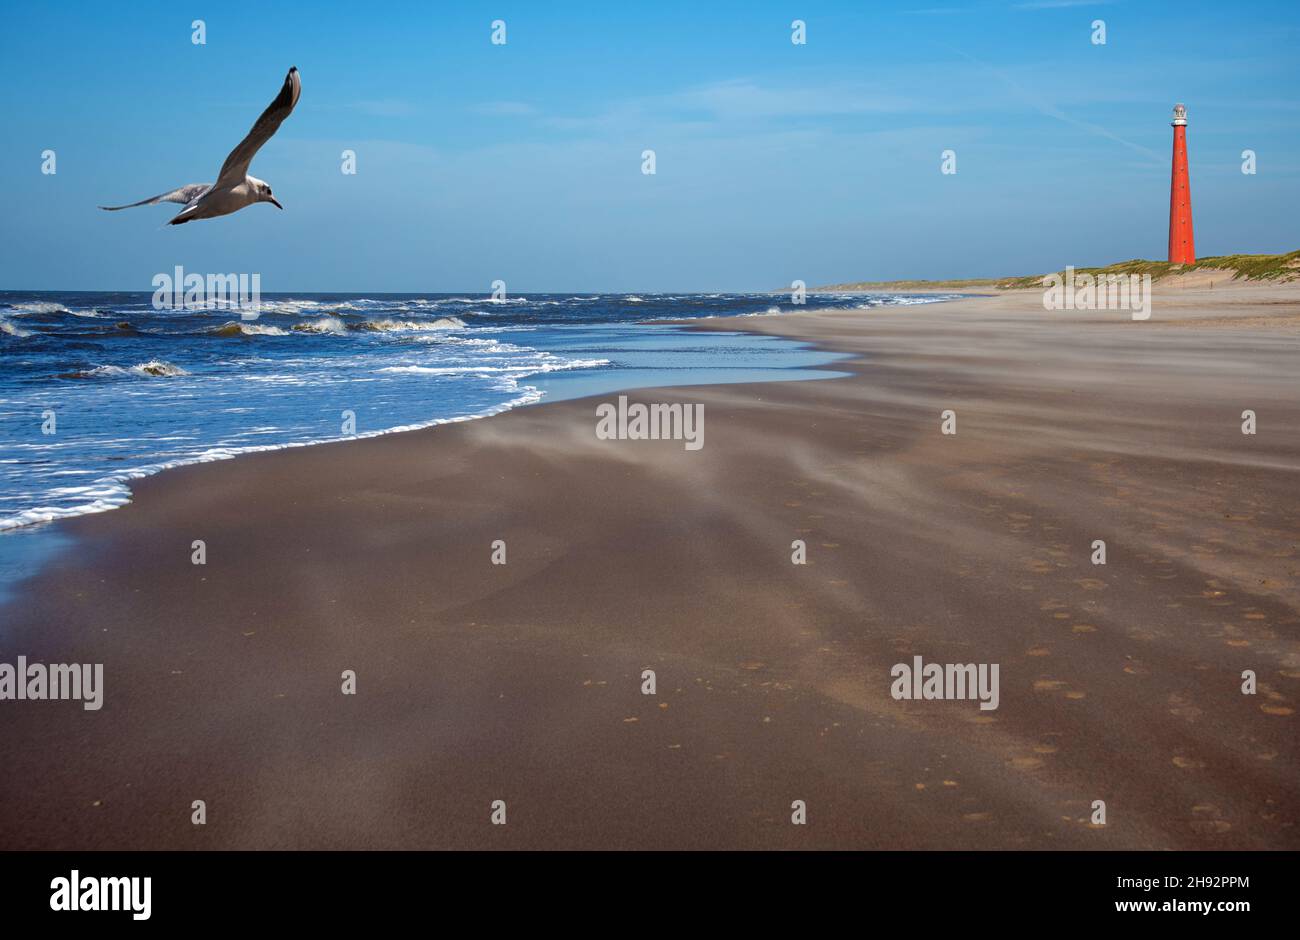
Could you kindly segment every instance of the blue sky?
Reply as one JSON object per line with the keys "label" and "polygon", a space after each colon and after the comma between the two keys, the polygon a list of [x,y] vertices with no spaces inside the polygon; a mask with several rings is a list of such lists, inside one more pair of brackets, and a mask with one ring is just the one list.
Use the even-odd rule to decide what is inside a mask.
{"label": "blue sky", "polygon": [[[5,218],[0,230],[0,289],[149,289],[152,276],[180,264],[192,272],[260,272],[264,291],[485,291],[500,277],[512,292],[761,289],[859,279],[1001,275],[1165,254],[1171,105],[1186,101],[1198,253],[1275,252],[1300,248],[1295,211],[1300,199],[1300,6],[1290,0],[1226,7],[1215,2],[889,2],[417,3],[230,4],[0,2],[0,107],[7,127],[0,162]],[[227,218],[165,228],[173,205],[104,214],[93,207],[137,200],[188,182],[207,182],[278,89],[289,64],[303,72],[301,104],[251,166],[287,208],[257,205]],[[357,175],[339,172],[344,148],[357,152]],[[1241,174],[1241,150],[1257,152],[1258,173]],[[794,18],[807,22],[807,45],[789,41]],[[206,21],[207,45],[192,45],[190,22]],[[507,23],[507,45],[489,42],[494,19]],[[957,174],[940,174],[940,154],[956,151]],[[41,174],[41,152],[57,153],[57,174]],[[640,172],[644,149],[656,150],[657,174]],[[1106,21],[1106,45],[1091,43],[1094,19]]]}

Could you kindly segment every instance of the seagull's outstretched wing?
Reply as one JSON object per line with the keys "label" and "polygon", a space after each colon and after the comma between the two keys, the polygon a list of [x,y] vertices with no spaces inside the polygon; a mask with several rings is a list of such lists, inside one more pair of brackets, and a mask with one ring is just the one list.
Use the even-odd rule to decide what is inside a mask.
{"label": "seagull's outstretched wing", "polygon": [[119,206],[99,206],[102,210],[111,211],[117,211],[122,209],[168,202],[187,204],[198,198],[212,188],[212,184],[191,183],[170,192],[164,193],[135,203]]}
{"label": "seagull's outstretched wing", "polygon": [[216,186],[230,185],[243,182],[251,162],[258,151],[276,132],[285,118],[293,111],[301,92],[301,81],[296,67],[290,68],[279,94],[258,119],[248,134],[230,153],[221,169]]}

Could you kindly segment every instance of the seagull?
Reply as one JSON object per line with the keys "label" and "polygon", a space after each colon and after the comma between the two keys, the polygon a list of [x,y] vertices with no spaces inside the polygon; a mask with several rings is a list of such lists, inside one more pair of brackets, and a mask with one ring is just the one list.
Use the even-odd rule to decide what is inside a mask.
{"label": "seagull", "polygon": [[273,196],[269,184],[248,174],[249,165],[259,150],[275,133],[297,104],[301,91],[301,81],[296,67],[291,67],[278,95],[262,114],[244,139],[231,151],[221,168],[217,181],[210,184],[191,183],[174,190],[128,205],[100,208],[109,211],[168,202],[183,204],[184,208],[167,224],[178,225],[198,219],[207,219],[230,214],[254,203],[269,202],[279,208],[284,208]]}

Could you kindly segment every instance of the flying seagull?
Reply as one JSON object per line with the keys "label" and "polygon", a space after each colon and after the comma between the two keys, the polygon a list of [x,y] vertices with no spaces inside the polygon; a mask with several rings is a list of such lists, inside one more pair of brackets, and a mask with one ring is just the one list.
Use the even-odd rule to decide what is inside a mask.
{"label": "flying seagull", "polygon": [[217,181],[211,184],[190,183],[175,190],[127,205],[101,208],[109,211],[168,202],[184,204],[184,208],[167,224],[177,225],[198,219],[207,219],[230,214],[254,203],[269,202],[282,209],[281,205],[273,196],[269,184],[248,174],[249,165],[258,151],[275,133],[297,104],[301,91],[301,81],[296,67],[291,67],[278,95],[262,114],[247,135],[231,152],[221,168]]}

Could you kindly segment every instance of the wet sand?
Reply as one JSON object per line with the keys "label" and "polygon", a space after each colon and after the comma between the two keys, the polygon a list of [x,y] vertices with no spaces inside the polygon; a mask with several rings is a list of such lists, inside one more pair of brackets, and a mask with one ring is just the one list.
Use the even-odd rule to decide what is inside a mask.
{"label": "wet sand", "polygon": [[[1044,312],[1037,291],[917,307],[765,317],[705,324],[796,337],[855,357],[833,365],[848,379],[629,392],[631,401],[704,403],[706,442],[597,440],[595,399],[541,405],[470,423],[182,468],[138,483],[131,506],[59,525],[77,540],[0,610],[0,661],[104,663],[105,704],[97,713],[70,702],[0,702],[0,848],[1219,848],[1300,849],[1300,722],[1300,287],[1158,288],[1152,321],[1132,323],[1124,313]],[[918,654],[928,663],[1000,663],[1000,708],[982,712],[974,701],[894,701],[889,668]],[[506,801],[507,826],[490,824],[492,800]],[[807,802],[807,826],[790,824],[793,800]],[[207,825],[191,825],[191,802],[206,800]],[[1244,669],[1257,672],[1258,695],[1241,694]],[[1243,409],[1257,413],[1258,434],[1241,434]],[[1094,799],[1106,801],[1106,826],[1090,824]],[[807,543],[808,564],[790,563],[794,539]],[[345,669],[356,670],[357,695],[340,694]],[[643,669],[655,670],[658,694],[642,695]],[[207,565],[191,564],[193,540],[206,542]],[[956,412],[957,434],[941,434],[943,410]],[[491,564],[496,539],[506,541],[507,565]],[[1105,566],[1091,564],[1096,539],[1108,546]]]}

